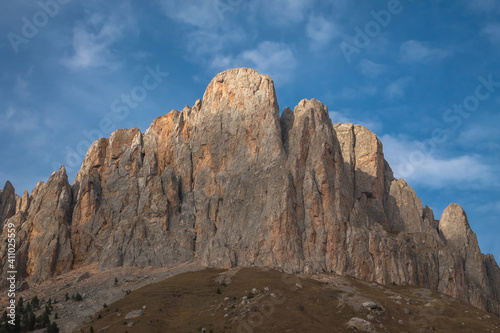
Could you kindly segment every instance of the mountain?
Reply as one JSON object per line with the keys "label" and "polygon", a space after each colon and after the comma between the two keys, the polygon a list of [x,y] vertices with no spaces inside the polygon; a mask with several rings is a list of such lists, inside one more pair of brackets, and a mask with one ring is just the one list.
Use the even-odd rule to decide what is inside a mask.
{"label": "mountain", "polygon": [[[137,128],[118,130],[92,144],[72,186],[63,166],[44,183],[40,182],[31,193],[18,197],[9,181],[0,193],[0,228],[12,222],[17,230],[16,262],[19,281],[26,280],[31,287],[65,272],[97,263],[101,271],[120,266],[163,267],[194,261],[210,267],[264,266],[290,273],[308,273],[331,272],[381,284],[408,284],[436,290],[495,314],[500,315],[500,270],[492,255],[482,254],[462,208],[455,204],[448,205],[439,221],[403,179],[396,179],[384,158],[382,144],[372,132],[362,126],[349,124],[332,124],[326,106],[316,100],[301,100],[294,110],[284,109],[281,117],[272,79],[251,69],[239,68],[219,73],[209,84],[202,99],[180,111],[174,110],[156,119],[143,134]],[[1,242],[1,286],[6,287],[7,242]]]}

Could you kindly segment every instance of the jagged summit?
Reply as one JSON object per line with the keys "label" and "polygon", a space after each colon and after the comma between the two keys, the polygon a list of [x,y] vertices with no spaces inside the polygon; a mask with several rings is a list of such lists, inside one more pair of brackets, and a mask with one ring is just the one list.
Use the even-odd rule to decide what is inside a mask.
{"label": "jagged summit", "polygon": [[279,110],[273,81],[269,76],[260,74],[255,70],[248,68],[238,68],[234,69],[230,69],[218,74],[209,84],[206,89],[203,97],[203,101],[206,111],[217,110],[223,105],[228,109],[244,110],[248,112],[265,111],[277,113],[279,118]]}
{"label": "jagged summit", "polygon": [[472,231],[468,222],[467,216],[465,212],[461,206],[452,202],[443,212],[439,225],[439,231],[449,243],[460,248],[465,244],[468,244],[469,240],[472,235]]}
{"label": "jagged summit", "polygon": [[[71,187],[63,168],[53,174],[46,183],[39,183],[29,196],[17,197],[8,185],[0,194],[0,226],[12,221],[17,226],[19,279],[27,279],[31,285],[75,268],[95,263],[103,270],[119,266],[170,266],[192,261],[215,267],[248,266],[267,266],[288,272],[333,272],[382,283],[413,284],[441,291],[496,314],[500,314],[500,271],[493,258],[482,254],[461,207],[451,204],[438,222],[403,179],[396,179],[384,158],[382,144],[374,134],[364,127],[351,124],[332,124],[327,107],[317,100],[302,100],[293,110],[287,109],[280,115],[272,79],[249,69],[230,69],[219,74],[210,82],[202,99],[180,111],[175,110],[154,120],[144,134],[136,128],[118,130],[92,144]],[[2,243],[2,275],[6,261],[6,244]]]}

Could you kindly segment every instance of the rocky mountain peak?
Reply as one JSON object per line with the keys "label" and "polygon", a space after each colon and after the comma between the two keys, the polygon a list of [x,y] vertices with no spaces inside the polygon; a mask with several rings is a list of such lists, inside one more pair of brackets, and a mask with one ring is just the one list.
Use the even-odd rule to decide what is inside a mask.
{"label": "rocky mountain peak", "polygon": [[203,97],[203,105],[205,110],[209,112],[225,108],[250,112],[259,111],[276,112],[279,116],[279,110],[273,81],[269,76],[260,74],[255,70],[248,68],[238,68],[227,70],[218,74],[208,85]]}
{"label": "rocky mountain peak", "polygon": [[455,203],[451,203],[444,211],[439,222],[439,230],[444,237],[449,243],[459,247],[463,247],[468,244],[469,240],[469,236],[472,232],[465,212],[461,206]]}
{"label": "rocky mountain peak", "polygon": [[10,181],[7,180],[4,186],[2,193],[6,195],[11,195],[15,193],[15,190],[13,186]]}
{"label": "rocky mountain peak", "polygon": [[4,225],[3,221],[12,216],[15,215],[16,211],[17,202],[19,199],[15,193],[15,189],[9,181],[7,181],[4,186],[3,190],[0,193],[0,226],[2,229]]}
{"label": "rocky mountain peak", "polygon": [[[212,267],[265,266],[288,272],[333,272],[383,284],[411,284],[433,289],[461,298],[480,308],[500,315],[500,271],[493,257],[482,254],[461,207],[454,204],[447,208],[438,223],[431,208],[424,206],[412,188],[402,179],[395,179],[385,158],[381,141],[368,129],[360,125],[332,123],[326,106],[316,100],[302,100],[293,110],[286,108],[280,116],[273,80],[247,67],[220,72],[209,84],[202,99],[180,111],[174,110],[154,120],[144,134],[138,128],[117,130],[108,138],[100,138],[91,145],[73,184],[69,184],[64,167],[53,174],[46,183],[40,182],[29,196],[17,197],[9,182],[0,194],[0,226],[12,221],[17,227],[17,243],[21,244],[17,254],[19,281],[26,280],[32,285],[62,273],[91,264],[97,264],[101,270],[122,266],[172,266],[194,261]],[[0,248],[1,283],[5,284],[6,242]]]}

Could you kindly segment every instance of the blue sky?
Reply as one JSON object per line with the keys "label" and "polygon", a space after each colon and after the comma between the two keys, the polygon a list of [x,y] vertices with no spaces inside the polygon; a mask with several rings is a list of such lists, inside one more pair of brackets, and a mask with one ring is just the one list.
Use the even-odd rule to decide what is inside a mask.
{"label": "blue sky", "polygon": [[449,203],[456,202],[466,209],[472,229],[477,233],[482,251],[500,257],[500,181],[497,174],[500,161],[500,56],[500,2],[495,0],[455,1],[402,1],[236,0],[158,0],[145,3],[127,1],[24,0],[0,3],[0,184],[10,179],[19,195],[26,189],[31,190],[39,180],[45,181],[61,164],[66,165],[70,179],[74,179],[90,142],[119,128],[139,127],[143,132],[156,117],[200,99],[207,84],[218,72],[235,67],[252,67],[274,79],[281,109],[294,106],[303,98],[316,98],[328,106],[334,122],[351,122],[365,125],[379,136],[384,145],[385,155],[397,176],[403,176],[427,205],[433,208],[437,218]]}

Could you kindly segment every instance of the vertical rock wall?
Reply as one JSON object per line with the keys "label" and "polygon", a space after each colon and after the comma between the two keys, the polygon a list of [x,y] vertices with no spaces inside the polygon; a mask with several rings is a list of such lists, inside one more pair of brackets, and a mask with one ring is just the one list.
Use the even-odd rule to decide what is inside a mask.
{"label": "vertical rock wall", "polygon": [[[326,107],[317,100],[302,100],[293,111],[288,108],[280,115],[272,79],[249,69],[241,68],[220,73],[209,84],[203,98],[181,111],[173,111],[156,119],[144,134],[136,128],[115,131],[108,139],[99,139],[91,146],[73,185],[69,184],[64,167],[53,174],[46,184],[40,182],[30,195],[16,196],[13,186],[8,182],[0,193],[0,227],[12,222],[17,226],[17,259],[19,276],[34,284],[78,267],[97,262],[102,270],[124,265],[164,267],[197,260],[209,266],[268,266],[290,272],[334,272],[383,283],[413,284],[441,291],[496,314],[500,314],[500,271],[493,257],[481,254],[476,238],[461,207],[452,203],[437,222],[430,207],[424,207],[412,188],[402,179],[395,179],[384,158],[382,144],[372,132],[361,126],[349,124],[332,124]],[[0,266],[4,276],[6,271],[6,241],[0,244]]]}

